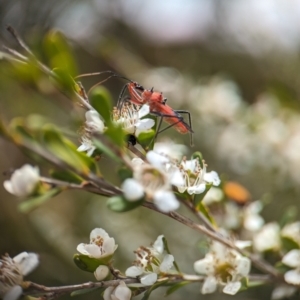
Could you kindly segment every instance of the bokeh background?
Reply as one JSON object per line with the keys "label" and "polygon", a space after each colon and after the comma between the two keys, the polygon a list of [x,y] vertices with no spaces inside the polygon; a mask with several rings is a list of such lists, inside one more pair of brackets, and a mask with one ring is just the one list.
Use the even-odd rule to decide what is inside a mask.
{"label": "bokeh background", "polygon": [[[77,61],[79,73],[113,70],[150,88],[162,91],[174,109],[187,109],[192,113],[195,143],[195,147],[187,150],[187,156],[196,150],[200,150],[209,166],[227,179],[238,181],[250,190],[253,200],[267,197],[270,201],[262,213],[267,221],[280,220],[285,210],[292,208],[295,218],[299,220],[300,146],[300,2],[296,0],[285,1],[235,0],[228,1],[212,0],[161,1],[115,0],[88,0],[84,1],[66,0],[39,1],[35,0],[0,0],[0,43],[19,48],[5,29],[6,24],[11,24],[44,62],[43,38],[49,30],[58,29],[67,36]],[[32,251],[40,253],[41,265],[27,278],[46,285],[64,285],[93,280],[93,275],[78,270],[71,260],[78,243],[88,241],[90,231],[96,227],[103,227],[114,237],[119,245],[115,263],[123,271],[134,258],[133,250],[141,245],[149,245],[161,233],[167,237],[171,249],[183,271],[193,273],[192,264],[203,255],[199,235],[177,223],[143,208],[124,214],[113,213],[106,208],[105,199],[82,192],[66,192],[26,215],[18,212],[18,200],[6,192],[0,184],[0,254],[8,252],[13,256],[22,251]],[[0,117],[6,122],[17,116],[44,114],[47,119],[75,136],[83,116],[81,112],[43,79],[37,85],[13,75],[7,62],[0,60]],[[0,170],[4,181],[6,172],[27,162],[36,163],[11,144],[1,139]],[[271,285],[240,293],[235,299],[269,299],[272,289]],[[194,284],[171,295],[168,299],[197,299],[201,297],[198,284]],[[112,79],[105,84],[115,100],[124,83],[121,79]],[[179,143],[189,144],[188,136],[182,136],[172,129],[161,134],[160,138],[171,138]],[[115,170],[110,167],[110,162],[103,160],[102,164],[108,178],[117,183]],[[101,79],[89,78],[81,81],[87,89]],[[206,299],[230,299],[226,295],[217,294],[204,297]],[[100,299],[98,294],[89,294],[78,299]],[[163,290],[152,295],[152,299],[163,298]],[[182,208],[181,213],[189,214]],[[46,165],[41,172],[48,170]]]}

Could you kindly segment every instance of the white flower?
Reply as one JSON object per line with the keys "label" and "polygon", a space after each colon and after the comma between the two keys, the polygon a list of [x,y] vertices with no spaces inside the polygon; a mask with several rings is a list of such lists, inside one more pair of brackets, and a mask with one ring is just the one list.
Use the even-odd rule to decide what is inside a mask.
{"label": "white flower", "polygon": [[90,110],[85,113],[86,123],[85,121],[86,126],[86,130],[87,130],[92,133],[103,133],[105,129],[105,126],[99,114],[96,110]]}
{"label": "white flower", "polygon": [[114,253],[117,248],[114,238],[111,238],[104,229],[98,228],[96,228],[91,231],[90,236],[90,242],[91,243],[87,244],[82,243],[77,246],[77,251],[84,255],[95,258],[99,259],[106,258],[110,258]]}
{"label": "white flower", "polygon": [[87,155],[90,156],[92,155],[96,148],[93,143],[92,140],[85,135],[84,134],[81,138],[81,144],[77,149],[77,151],[82,152],[87,152]]}
{"label": "white flower", "polygon": [[278,224],[274,222],[266,224],[262,227],[260,231],[255,234],[253,238],[253,243],[254,247],[258,252],[273,251],[277,251],[279,250],[281,246],[280,235],[280,228]]}
{"label": "white flower", "polygon": [[154,284],[157,280],[159,275],[170,273],[174,274],[175,270],[173,265],[174,259],[173,255],[166,253],[164,248],[163,239],[163,235],[160,235],[156,240],[152,247],[140,247],[135,251],[136,255],[136,259],[134,262],[134,266],[130,267],[126,270],[126,276],[133,277],[140,276],[140,281],[142,285],[150,286]]}
{"label": "white flower", "polygon": [[[249,274],[251,265],[251,261],[246,257],[244,257],[234,250],[230,249],[218,242],[213,241],[211,245],[210,252],[206,254],[205,258],[197,261],[194,264],[194,270],[199,274],[205,275],[207,276],[204,281],[201,292],[202,294],[213,293],[217,288],[218,284],[225,286],[223,290],[224,293],[233,295],[237,293],[241,286],[240,280],[245,277]],[[246,243],[247,247],[250,243]]]}
{"label": "white flower", "polygon": [[113,121],[118,124],[121,124],[122,128],[129,134],[132,134],[138,137],[140,133],[149,131],[155,124],[155,120],[148,118],[142,118],[150,113],[150,109],[149,105],[145,104],[141,107],[139,107],[131,103],[125,103],[120,112],[118,109],[114,109],[113,114]]}
{"label": "white flower", "polygon": [[133,174],[133,178],[126,179],[122,184],[122,188],[125,198],[129,201],[135,201],[140,199],[144,195],[156,205],[160,211],[167,213],[178,208],[179,207],[179,203],[171,190],[172,189],[172,185],[183,184],[183,178],[177,166],[170,161],[167,157],[159,155],[153,151],[149,151],[146,156],[146,157],[150,164],[144,162],[140,159],[134,159],[132,163],[134,171]]}
{"label": "white flower", "polygon": [[285,281],[290,284],[296,285],[300,285],[300,250],[298,249],[294,249],[290,251],[282,258],[282,263],[294,269],[292,270],[287,271],[284,275]]}
{"label": "white flower", "polygon": [[219,175],[214,171],[206,172],[206,165],[204,161],[202,163],[204,168],[202,168],[197,158],[191,160],[187,160],[184,157],[180,164],[182,174],[183,174],[185,181],[184,185],[177,185],[178,189],[180,193],[184,193],[186,190],[190,194],[199,194],[204,192],[206,188],[206,184],[212,184],[217,187],[220,183]]}
{"label": "white flower", "polygon": [[11,179],[9,180],[4,181],[4,186],[7,191],[15,195],[20,197],[24,197],[28,196],[34,192],[37,187],[38,184],[40,179],[38,167],[34,167],[28,164],[25,165],[19,169],[15,170],[11,177]]}
{"label": "white flower", "polygon": [[81,138],[80,137],[81,144],[78,148],[77,151],[82,152],[87,152],[87,156],[91,156],[96,148],[93,143],[92,140],[92,135],[96,133],[102,133],[104,132],[106,128],[98,112],[94,110],[90,110],[85,113],[85,116],[86,120],[84,129]]}
{"label": "white flower", "polygon": [[126,285],[122,280],[119,285],[115,287],[111,286],[105,289],[103,296],[104,300],[130,300],[131,298],[131,291]]}
{"label": "white flower", "polygon": [[261,211],[263,207],[261,201],[255,201],[251,203],[244,209],[244,220],[243,224],[245,228],[246,229],[252,232],[255,232],[259,230],[264,224],[264,220],[259,214]]}
{"label": "white flower", "polygon": [[292,240],[300,246],[300,221],[285,225],[281,231],[281,236],[285,238],[288,238]]}
{"label": "white flower", "polygon": [[35,269],[38,264],[38,258],[37,254],[33,253],[23,252],[16,256],[12,259],[7,254],[0,259],[0,298],[4,300],[17,300],[22,293],[22,288],[21,286],[23,282],[23,276],[25,276]]}

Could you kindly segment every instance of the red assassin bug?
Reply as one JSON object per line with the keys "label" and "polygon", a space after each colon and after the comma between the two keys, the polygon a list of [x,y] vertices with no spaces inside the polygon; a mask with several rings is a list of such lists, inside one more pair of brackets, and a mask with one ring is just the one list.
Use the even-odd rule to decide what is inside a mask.
{"label": "red assassin bug", "polygon": [[[193,132],[191,122],[191,117],[190,112],[183,110],[173,110],[170,106],[166,104],[167,98],[163,97],[162,92],[157,92],[152,89],[146,89],[138,83],[113,72],[114,71],[105,71],[101,72],[91,73],[77,76],[77,78],[82,77],[99,75],[102,74],[109,73],[112,75],[100,82],[101,84],[112,77],[117,77],[122,78],[130,82],[125,84],[120,93],[117,104],[117,108],[121,109],[124,102],[129,101],[135,104],[140,106],[144,104],[148,104],[150,108],[150,113],[157,116],[161,117],[158,127],[157,133],[154,138],[160,133],[171,127],[173,127],[179,132],[183,134],[190,133],[190,142],[193,146],[193,140],[192,136]],[[160,129],[163,120],[170,125],[168,126],[160,131]],[[188,123],[186,123],[181,114],[187,114],[188,118]],[[123,97],[127,89],[130,97]]]}

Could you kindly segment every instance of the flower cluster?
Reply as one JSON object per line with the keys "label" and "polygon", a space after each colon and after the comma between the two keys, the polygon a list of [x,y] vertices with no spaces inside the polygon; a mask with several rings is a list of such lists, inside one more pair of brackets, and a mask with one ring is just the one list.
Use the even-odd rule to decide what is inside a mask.
{"label": "flower cluster", "polygon": [[179,207],[179,203],[172,191],[172,185],[179,185],[183,183],[183,179],[179,170],[167,157],[160,155],[153,151],[149,151],[146,156],[148,163],[138,158],[133,159],[132,163],[133,167],[133,178],[128,178],[123,182],[122,187],[125,198],[129,201],[135,201],[140,199],[145,196],[150,200],[153,200],[154,204],[163,212],[168,212],[176,209]]}

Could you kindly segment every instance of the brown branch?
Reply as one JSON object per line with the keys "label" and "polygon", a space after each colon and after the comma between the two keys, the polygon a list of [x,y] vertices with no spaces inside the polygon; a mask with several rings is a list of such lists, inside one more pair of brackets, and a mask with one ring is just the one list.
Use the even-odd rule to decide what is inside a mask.
{"label": "brown branch", "polygon": [[203,234],[207,236],[213,240],[217,241],[226,246],[232,249],[249,258],[256,267],[262,271],[266,273],[279,280],[283,280],[282,276],[273,266],[259,258],[255,255],[245,250],[239,248],[230,240],[221,235],[220,233],[214,232],[201,225],[194,222],[190,219],[174,211],[167,213],[162,212],[157,209],[154,204],[146,201],[143,204],[143,206],[160,213],[165,215]]}
{"label": "brown branch", "polygon": [[108,281],[94,282],[90,282],[79,284],[65,286],[55,287],[49,287],[42,285],[37,284],[33,282],[24,282],[23,284],[24,294],[33,296],[38,295],[43,295],[44,298],[50,299],[54,299],[65,294],[85,289],[105,287],[114,286],[118,286],[122,280],[127,284],[140,283],[138,279],[131,278],[127,278],[120,280],[120,279]]}

